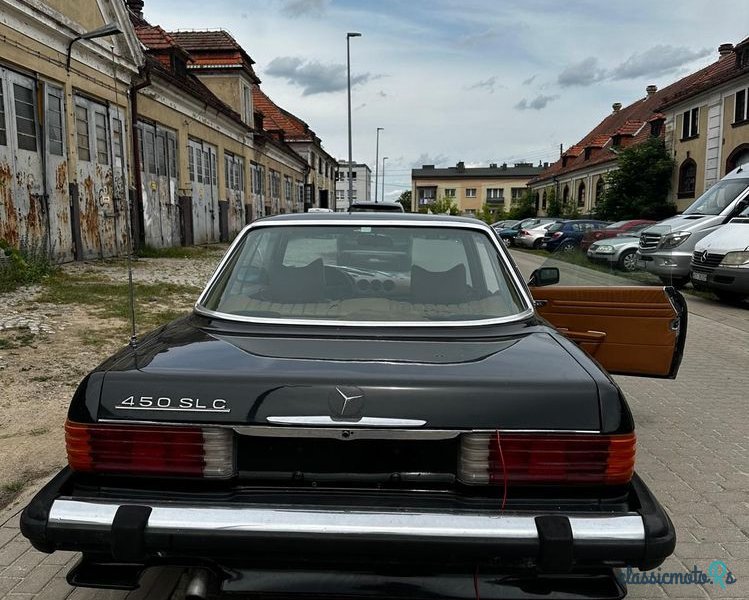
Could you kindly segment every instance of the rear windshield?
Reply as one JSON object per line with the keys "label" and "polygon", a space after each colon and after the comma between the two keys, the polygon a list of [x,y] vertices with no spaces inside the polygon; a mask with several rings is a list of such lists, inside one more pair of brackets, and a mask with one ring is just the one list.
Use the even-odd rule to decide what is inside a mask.
{"label": "rear windshield", "polygon": [[552,233],[555,232],[559,231],[563,229],[565,225],[565,223],[559,222],[555,223],[554,223],[549,227],[548,232]]}
{"label": "rear windshield", "polygon": [[619,229],[625,226],[629,221],[619,221],[606,226],[605,229]]}
{"label": "rear windshield", "polygon": [[233,316],[266,319],[368,322],[429,322],[489,320],[517,315],[528,309],[493,241],[482,231],[459,227],[318,225],[279,225],[253,228],[248,231],[201,300],[201,305],[208,310]]}
{"label": "rear windshield", "polygon": [[720,181],[712,186],[689,207],[682,214],[720,215],[749,185],[749,179],[732,179]]}

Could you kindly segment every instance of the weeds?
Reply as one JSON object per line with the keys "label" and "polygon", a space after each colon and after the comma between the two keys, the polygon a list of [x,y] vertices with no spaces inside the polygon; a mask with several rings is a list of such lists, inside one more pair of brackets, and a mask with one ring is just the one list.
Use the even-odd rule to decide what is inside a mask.
{"label": "weeds", "polygon": [[218,248],[207,246],[171,247],[163,248],[155,248],[148,246],[144,246],[138,250],[137,255],[142,258],[199,258],[207,256],[216,251]]}
{"label": "weeds", "polygon": [[22,246],[20,250],[12,247],[3,240],[0,240],[0,293],[11,291],[23,285],[38,283],[56,271],[56,267],[51,262],[47,252],[30,246]]}

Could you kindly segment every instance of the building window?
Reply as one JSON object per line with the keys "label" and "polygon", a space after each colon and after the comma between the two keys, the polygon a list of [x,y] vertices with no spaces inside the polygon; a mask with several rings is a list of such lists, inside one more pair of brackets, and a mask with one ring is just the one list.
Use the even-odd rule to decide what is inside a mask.
{"label": "building window", "polygon": [[176,140],[173,134],[170,134],[167,140],[168,142],[169,173],[171,178],[177,178],[177,165],[176,144]]}
{"label": "building window", "polygon": [[107,138],[106,115],[95,110],[94,116],[96,151],[96,159],[98,164],[109,165]]}
{"label": "building window", "polygon": [[116,166],[120,168],[124,168],[124,157],[123,134],[123,124],[121,119],[115,118],[113,121],[113,152]]}
{"label": "building window", "polygon": [[88,111],[86,107],[77,105],[76,108],[76,127],[77,143],[78,159],[84,161],[90,161],[90,148],[88,124]]}
{"label": "building window", "polygon": [[276,170],[269,170],[270,186],[270,194],[272,198],[280,198],[280,175]]}
{"label": "building window", "polygon": [[243,85],[243,110],[244,122],[250,125],[253,124],[253,114],[252,105],[251,90],[249,86]]}
{"label": "building window", "polygon": [[696,180],[696,173],[697,169],[695,161],[693,159],[689,158],[682,163],[679,170],[678,191],[677,198],[693,198],[695,194]]}
{"label": "building window", "polygon": [[592,149],[591,147],[586,147],[584,150],[584,159],[585,161],[589,160],[591,155]]}
{"label": "building window", "polygon": [[189,180],[193,183],[195,180],[195,162],[194,157],[195,153],[193,148],[188,146],[188,162]]}
{"label": "building window", "polygon": [[734,123],[740,123],[749,120],[749,88],[738,91],[735,96],[735,104]]}
{"label": "building window", "polygon": [[165,133],[162,131],[156,134],[156,152],[158,175],[161,176],[166,176],[167,174],[166,138]]}
{"label": "building window", "polygon": [[688,139],[696,137],[698,134],[699,107],[683,112],[682,119],[682,139]]}
{"label": "building window", "polygon": [[660,137],[662,131],[663,125],[663,119],[657,119],[650,122],[650,133],[651,137]]}
{"label": "building window", "polygon": [[0,145],[7,146],[7,133],[5,116],[4,101],[4,92],[3,83],[4,82],[0,81]]}
{"label": "building window", "polygon": [[456,194],[456,189],[454,188],[446,188],[445,191],[445,197],[448,198],[455,198]]}
{"label": "building window", "polygon": [[545,189],[542,194],[542,209],[546,210],[545,209],[547,208],[547,193]]}
{"label": "building window", "polygon": [[568,204],[570,193],[569,187],[566,183],[563,190],[562,201],[564,206]]}
{"label": "building window", "polygon": [[511,198],[512,202],[519,201],[521,200],[526,190],[525,188],[511,188]]}
{"label": "building window", "polygon": [[203,183],[203,153],[202,149],[196,149],[196,163],[197,183]]}
{"label": "building window", "polygon": [[595,196],[595,203],[596,205],[602,200],[605,189],[605,181],[603,176],[600,176],[596,183]]}
{"label": "building window", "polygon": [[323,173],[323,166],[322,168],[323,162],[321,158],[322,157],[318,157],[318,173],[321,174]]}
{"label": "building window", "polygon": [[36,129],[36,121],[33,88],[14,83],[14,94],[18,148],[29,151],[36,152],[37,148]]}
{"label": "building window", "polygon": [[577,207],[583,207],[585,204],[585,183],[581,182],[578,187],[577,202]]}
{"label": "building window", "polygon": [[498,203],[504,202],[504,188],[487,188],[487,201],[491,202]]}
{"label": "building window", "polygon": [[469,198],[475,198],[476,196],[477,189],[475,188],[466,188],[466,197]]}
{"label": "building window", "polygon": [[[49,89],[47,95],[47,118],[48,140],[48,146],[50,154],[61,156],[63,155],[63,108],[62,91],[57,89]],[[4,118],[0,120],[0,126],[3,126]],[[0,104],[2,100],[0,97]]]}

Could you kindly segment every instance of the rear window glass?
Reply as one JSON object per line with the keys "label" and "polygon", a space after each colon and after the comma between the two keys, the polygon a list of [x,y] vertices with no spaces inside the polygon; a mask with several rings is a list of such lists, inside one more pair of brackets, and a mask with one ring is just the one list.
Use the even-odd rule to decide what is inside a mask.
{"label": "rear window glass", "polygon": [[605,228],[608,229],[619,229],[625,226],[629,221],[619,221],[606,226]]}
{"label": "rear window glass", "polygon": [[202,302],[205,309],[229,315],[267,319],[369,322],[412,322],[471,321],[504,318],[521,313],[528,309],[491,239],[481,231],[466,228],[413,226],[347,226],[304,225],[259,227],[249,230],[215,280]]}
{"label": "rear window glass", "polygon": [[560,231],[564,228],[565,224],[563,223],[554,223],[549,227],[548,232],[551,233],[559,231]]}

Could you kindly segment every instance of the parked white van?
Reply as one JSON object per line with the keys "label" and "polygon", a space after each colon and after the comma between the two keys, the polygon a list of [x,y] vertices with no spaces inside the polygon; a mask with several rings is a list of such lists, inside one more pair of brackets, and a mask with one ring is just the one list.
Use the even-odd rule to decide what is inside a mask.
{"label": "parked white van", "polygon": [[746,208],[740,215],[702,239],[696,244],[691,263],[691,277],[694,287],[698,289],[708,289],[714,292],[722,301],[737,302],[749,297],[749,208]]}
{"label": "parked white van", "polygon": [[656,275],[666,284],[681,287],[689,282],[692,257],[697,243],[743,211],[749,204],[749,165],[744,165],[736,168],[709,189],[681,214],[665,220],[641,232],[637,257],[638,267]]}

